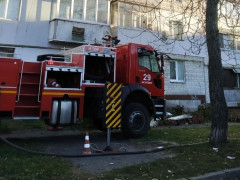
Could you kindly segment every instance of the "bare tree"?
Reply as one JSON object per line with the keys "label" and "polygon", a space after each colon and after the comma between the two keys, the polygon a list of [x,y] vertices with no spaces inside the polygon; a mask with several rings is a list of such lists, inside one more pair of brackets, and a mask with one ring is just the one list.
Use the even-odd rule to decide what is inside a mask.
{"label": "bare tree", "polygon": [[227,142],[228,117],[228,112],[223,89],[223,84],[221,55],[221,51],[219,43],[218,17],[218,8],[219,0],[207,0],[206,17],[206,35],[208,52],[209,60],[209,85],[210,97],[212,108],[212,121],[210,137],[210,143],[214,145],[222,144]]}

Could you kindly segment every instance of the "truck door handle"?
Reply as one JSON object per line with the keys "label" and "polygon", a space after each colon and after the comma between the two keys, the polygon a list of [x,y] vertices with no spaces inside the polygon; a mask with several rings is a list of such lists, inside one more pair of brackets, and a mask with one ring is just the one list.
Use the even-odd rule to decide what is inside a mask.
{"label": "truck door handle", "polygon": [[136,83],[140,83],[140,78],[141,77],[137,76],[135,78]]}
{"label": "truck door handle", "polygon": [[1,82],[1,85],[6,85],[6,82]]}

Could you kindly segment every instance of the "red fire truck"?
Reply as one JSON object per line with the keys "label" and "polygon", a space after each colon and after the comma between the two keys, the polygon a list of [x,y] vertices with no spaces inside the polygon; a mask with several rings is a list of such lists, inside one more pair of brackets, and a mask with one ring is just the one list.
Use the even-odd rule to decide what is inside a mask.
{"label": "red fire truck", "polygon": [[80,118],[93,119],[95,124],[99,129],[108,128],[121,128],[122,132],[128,137],[136,137],[145,135],[149,129],[151,118],[162,118],[165,113],[163,63],[163,56],[159,54],[150,46],[130,43],[124,45],[120,45],[116,47],[109,47],[89,45],[85,45],[66,51],[64,55],[45,55],[39,56],[36,62],[29,62],[11,58],[0,58],[0,118],[3,119],[9,118],[14,119],[43,119],[49,125],[54,126],[75,124]]}

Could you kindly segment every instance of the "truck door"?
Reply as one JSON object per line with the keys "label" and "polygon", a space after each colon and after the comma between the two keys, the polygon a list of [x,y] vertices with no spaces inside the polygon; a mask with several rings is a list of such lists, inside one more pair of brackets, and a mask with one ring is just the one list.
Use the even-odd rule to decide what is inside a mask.
{"label": "truck door", "polygon": [[160,67],[158,62],[157,57],[154,51],[153,50],[149,50],[142,48],[138,48],[137,51],[137,57],[138,55],[136,62],[136,75],[135,79],[137,84],[140,84],[148,89],[152,96],[163,96],[164,87],[163,86],[163,75],[164,74],[160,73]]}

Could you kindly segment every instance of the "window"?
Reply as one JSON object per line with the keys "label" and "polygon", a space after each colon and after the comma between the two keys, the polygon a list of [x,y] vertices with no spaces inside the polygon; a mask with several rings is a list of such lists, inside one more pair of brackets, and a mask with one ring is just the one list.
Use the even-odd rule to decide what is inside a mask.
{"label": "window", "polygon": [[110,23],[114,26],[120,26],[134,28],[140,28],[147,29],[155,31],[159,31],[160,29],[160,18],[159,9],[155,9],[144,7],[146,6],[141,6],[137,4],[130,4],[118,2],[114,2],[116,3],[111,3],[112,22]]}
{"label": "window", "polygon": [[240,88],[240,73],[236,73],[236,77],[235,86],[236,88]]}
{"label": "window", "polygon": [[102,0],[98,2],[98,22],[106,23],[107,25],[108,10],[107,12],[108,7],[107,9],[108,5],[108,1],[107,1]]}
{"label": "window", "polygon": [[228,44],[230,49],[233,50],[236,48],[235,45],[234,36],[233,35],[229,35]]}
{"label": "window", "polygon": [[0,57],[14,57],[14,50],[16,49],[12,48],[0,47]]}
{"label": "window", "polygon": [[83,0],[74,0],[74,4],[73,8],[74,6],[73,13],[73,19],[82,19],[83,17]]}
{"label": "window", "polygon": [[18,20],[20,5],[20,0],[0,0],[0,18],[14,20]]}
{"label": "window", "polygon": [[224,48],[224,34],[219,33],[219,42],[220,48]]}
{"label": "window", "polygon": [[109,11],[109,7],[108,7],[110,2],[107,0],[53,0],[52,3],[52,12],[51,17],[52,19],[57,18],[71,19],[78,20],[85,20],[95,22],[108,23],[109,15],[108,16]]}
{"label": "window", "polygon": [[234,50],[240,50],[240,36],[231,36],[231,49]]}
{"label": "window", "polygon": [[171,37],[177,40],[183,40],[183,26],[182,22],[176,21],[170,21],[169,27],[170,29],[170,33]]}
{"label": "window", "polygon": [[71,0],[60,0],[60,5],[59,16],[60,18],[64,18],[69,19],[69,18],[71,15]]}
{"label": "window", "polygon": [[220,47],[226,49],[236,50],[240,50],[240,36],[237,36],[225,34],[220,33],[219,35],[219,39]]}
{"label": "window", "polygon": [[138,52],[138,62],[139,66],[140,66],[144,67],[148,69],[152,72],[159,72],[159,68],[157,60],[154,52],[152,51],[143,50],[139,49]]}
{"label": "window", "polygon": [[184,62],[180,61],[170,61],[170,81],[175,82],[183,82],[184,80],[184,73],[185,75],[184,71],[185,73],[184,66]]}
{"label": "window", "polygon": [[132,6],[128,4],[120,3],[119,12],[119,18],[120,24],[118,25],[125,27],[132,27],[133,15],[131,10],[132,8]]}
{"label": "window", "polygon": [[87,0],[86,9],[86,20],[93,21],[95,21],[96,17],[96,7],[97,3],[96,5],[96,0]]}
{"label": "window", "polygon": [[221,14],[223,14],[223,15],[228,17],[226,18],[239,18],[239,13],[240,7],[239,2],[235,1],[237,2],[234,1],[230,2],[225,1],[222,3],[220,3],[220,7],[219,9]]}
{"label": "window", "polygon": [[[232,69],[234,73],[234,88],[240,88],[240,69]],[[227,80],[229,81],[232,79]]]}
{"label": "window", "polygon": [[233,88],[238,86],[238,82],[240,81],[237,81],[237,72],[239,72],[239,69],[235,70],[237,69],[226,69],[224,68],[222,72],[223,76],[222,75],[223,79],[223,85],[224,89],[233,89]]}

